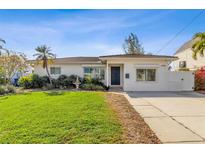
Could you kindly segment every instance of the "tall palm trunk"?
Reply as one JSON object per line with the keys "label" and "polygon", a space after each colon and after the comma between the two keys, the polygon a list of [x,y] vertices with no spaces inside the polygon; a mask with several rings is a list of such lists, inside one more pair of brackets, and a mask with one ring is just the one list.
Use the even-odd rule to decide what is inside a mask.
{"label": "tall palm trunk", "polygon": [[48,65],[46,65],[46,69],[49,80],[49,81],[52,86],[52,82],[50,74],[48,69]]}

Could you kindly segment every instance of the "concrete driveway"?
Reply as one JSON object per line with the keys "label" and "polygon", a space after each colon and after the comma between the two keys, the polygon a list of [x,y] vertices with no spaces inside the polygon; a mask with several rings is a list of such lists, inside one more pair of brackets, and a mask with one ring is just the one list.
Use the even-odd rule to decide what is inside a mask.
{"label": "concrete driveway", "polygon": [[205,143],[205,95],[200,94],[193,92],[127,92],[125,95],[131,104],[135,109],[144,119],[145,121],[156,134],[163,143]]}

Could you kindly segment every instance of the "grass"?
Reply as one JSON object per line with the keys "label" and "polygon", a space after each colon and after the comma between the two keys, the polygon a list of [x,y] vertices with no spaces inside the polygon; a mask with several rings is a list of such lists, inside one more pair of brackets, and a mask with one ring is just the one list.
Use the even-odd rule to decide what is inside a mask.
{"label": "grass", "polygon": [[35,92],[29,93],[6,96],[0,96],[0,143],[122,143],[121,133],[122,135],[122,128],[117,119],[115,114],[111,109],[105,100],[104,94],[100,92]]}

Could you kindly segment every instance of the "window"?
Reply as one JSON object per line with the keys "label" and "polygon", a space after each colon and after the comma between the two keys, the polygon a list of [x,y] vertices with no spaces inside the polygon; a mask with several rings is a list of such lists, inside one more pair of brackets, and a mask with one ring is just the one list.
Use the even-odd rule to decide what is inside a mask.
{"label": "window", "polygon": [[136,80],[139,81],[156,81],[156,69],[137,69],[136,72]]}
{"label": "window", "polygon": [[106,79],[105,78],[105,72],[104,68],[96,67],[84,67],[84,77],[98,78],[102,80]]}
{"label": "window", "polygon": [[50,69],[50,73],[53,75],[61,74],[61,68],[59,67],[51,67]]}

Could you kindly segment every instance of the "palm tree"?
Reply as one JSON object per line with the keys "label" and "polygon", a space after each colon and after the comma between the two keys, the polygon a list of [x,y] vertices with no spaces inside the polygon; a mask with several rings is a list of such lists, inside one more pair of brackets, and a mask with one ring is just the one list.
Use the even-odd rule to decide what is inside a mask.
{"label": "palm tree", "polygon": [[34,54],[33,56],[37,57],[36,58],[37,63],[41,63],[44,70],[45,68],[47,73],[47,74],[49,78],[50,84],[52,84],[52,82],[50,74],[48,68],[48,66],[51,62],[52,64],[53,59],[57,58],[56,57],[56,55],[50,52],[51,50],[51,48],[46,46],[47,45],[41,45],[43,46],[38,46],[35,50],[39,53]]}
{"label": "palm tree", "polygon": [[192,44],[193,57],[196,61],[197,58],[197,55],[199,52],[200,56],[204,56],[205,44],[205,33],[199,32],[201,33],[196,33],[193,38],[194,42],[193,46]]}

